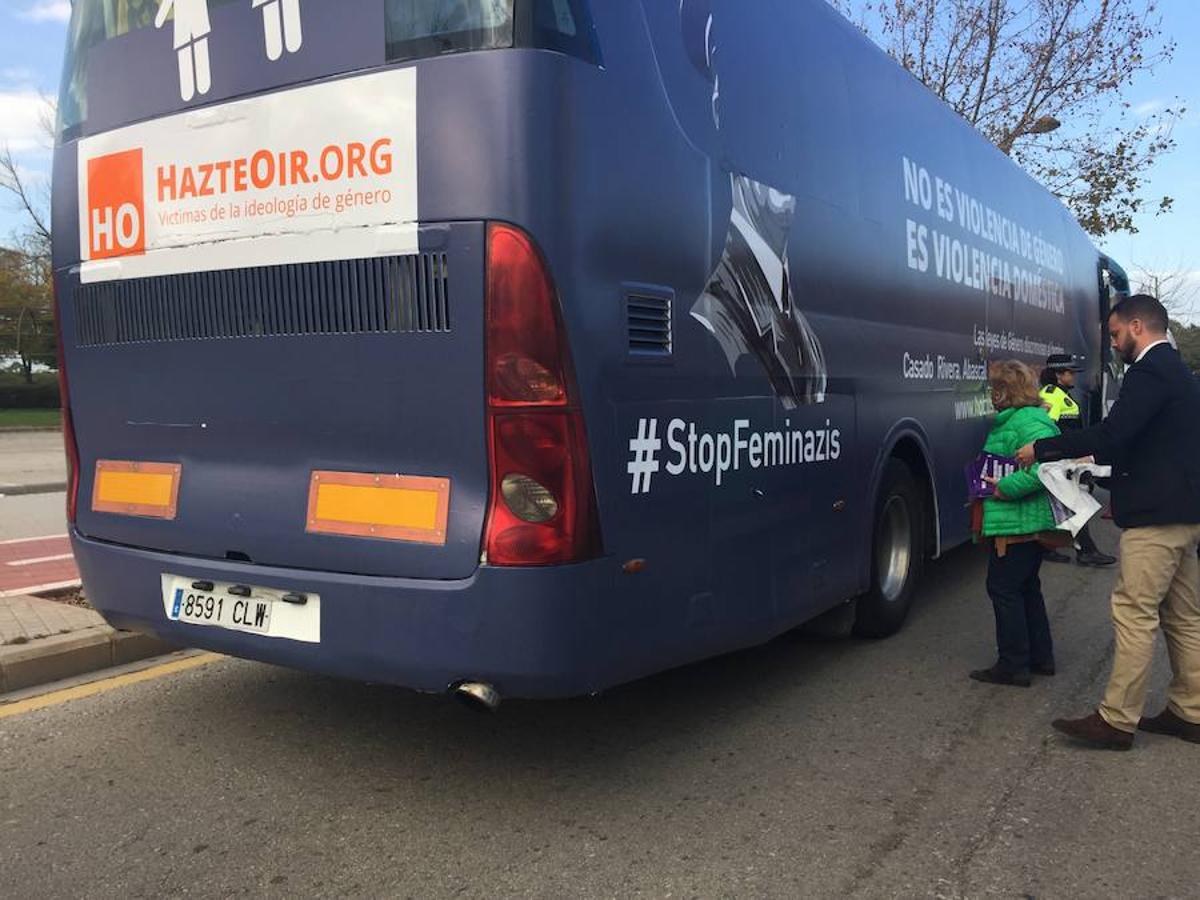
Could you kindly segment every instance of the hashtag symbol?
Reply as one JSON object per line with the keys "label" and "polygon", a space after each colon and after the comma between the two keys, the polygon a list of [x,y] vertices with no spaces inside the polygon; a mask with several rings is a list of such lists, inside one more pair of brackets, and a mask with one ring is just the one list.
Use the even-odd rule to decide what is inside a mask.
{"label": "hashtag symbol", "polygon": [[657,437],[657,419],[649,419],[641,418],[639,422],[637,437],[630,440],[629,447],[633,457],[627,466],[627,471],[632,477],[632,494],[650,493],[652,474],[660,470],[657,455],[663,443]]}

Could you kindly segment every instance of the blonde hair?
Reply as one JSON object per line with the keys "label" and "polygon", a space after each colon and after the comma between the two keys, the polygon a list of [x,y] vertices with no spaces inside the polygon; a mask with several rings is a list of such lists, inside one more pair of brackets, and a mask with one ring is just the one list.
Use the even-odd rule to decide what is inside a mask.
{"label": "blonde hair", "polygon": [[1017,360],[1001,360],[992,363],[989,368],[989,382],[993,395],[993,404],[998,409],[1042,406],[1038,376],[1032,368]]}

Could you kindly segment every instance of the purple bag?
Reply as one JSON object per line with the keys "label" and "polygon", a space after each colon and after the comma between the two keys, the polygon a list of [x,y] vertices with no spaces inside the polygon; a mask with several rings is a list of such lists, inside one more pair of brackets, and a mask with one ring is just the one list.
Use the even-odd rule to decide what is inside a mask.
{"label": "purple bag", "polygon": [[966,474],[968,485],[968,500],[973,501],[991,498],[994,491],[993,485],[983,480],[987,477],[1001,479],[1017,471],[1019,465],[1016,459],[987,452],[982,452],[970,463],[966,466]]}

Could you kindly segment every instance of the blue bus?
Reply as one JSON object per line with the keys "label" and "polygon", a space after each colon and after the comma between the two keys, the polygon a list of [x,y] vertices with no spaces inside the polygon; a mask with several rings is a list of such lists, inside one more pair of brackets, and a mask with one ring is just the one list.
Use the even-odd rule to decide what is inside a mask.
{"label": "blue bus", "polygon": [[113,625],[228,654],[341,676],[477,698],[578,696],[768,639],[850,601],[857,635],[883,637],[901,627],[926,562],[969,538],[963,469],[986,432],[988,360],[1068,352],[1086,360],[1088,385],[1100,390],[1103,310],[1122,279],[1058,202],[820,0],[75,0],[70,24],[54,164],[54,252],[73,545],[89,600]]}

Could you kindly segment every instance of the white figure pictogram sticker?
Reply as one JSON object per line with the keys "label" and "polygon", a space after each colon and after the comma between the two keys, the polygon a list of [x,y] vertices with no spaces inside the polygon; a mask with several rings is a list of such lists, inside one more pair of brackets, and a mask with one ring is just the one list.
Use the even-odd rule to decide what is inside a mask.
{"label": "white figure pictogram sticker", "polygon": [[[212,81],[208,42],[211,26],[207,0],[159,0],[159,7],[155,22],[156,29],[164,28],[173,11],[173,44],[178,56],[180,94],[185,103],[197,96],[209,93]],[[268,60],[275,61],[281,59],[285,52],[296,53],[301,49],[303,42],[301,0],[251,0],[251,8],[262,10],[265,49]]]}
{"label": "white figure pictogram sticker", "polygon": [[275,61],[281,58],[285,48],[290,53],[295,53],[301,48],[303,40],[300,0],[252,0],[252,8],[262,8],[266,53],[269,60]]}
{"label": "white figure pictogram sticker", "polygon": [[186,102],[192,100],[196,94],[206,94],[211,86],[211,73],[208,46],[208,36],[211,31],[208,9],[208,0],[161,0],[154,27],[161,29],[166,23],[170,13],[174,10],[173,31],[173,45],[177,52],[178,58],[181,97]]}

